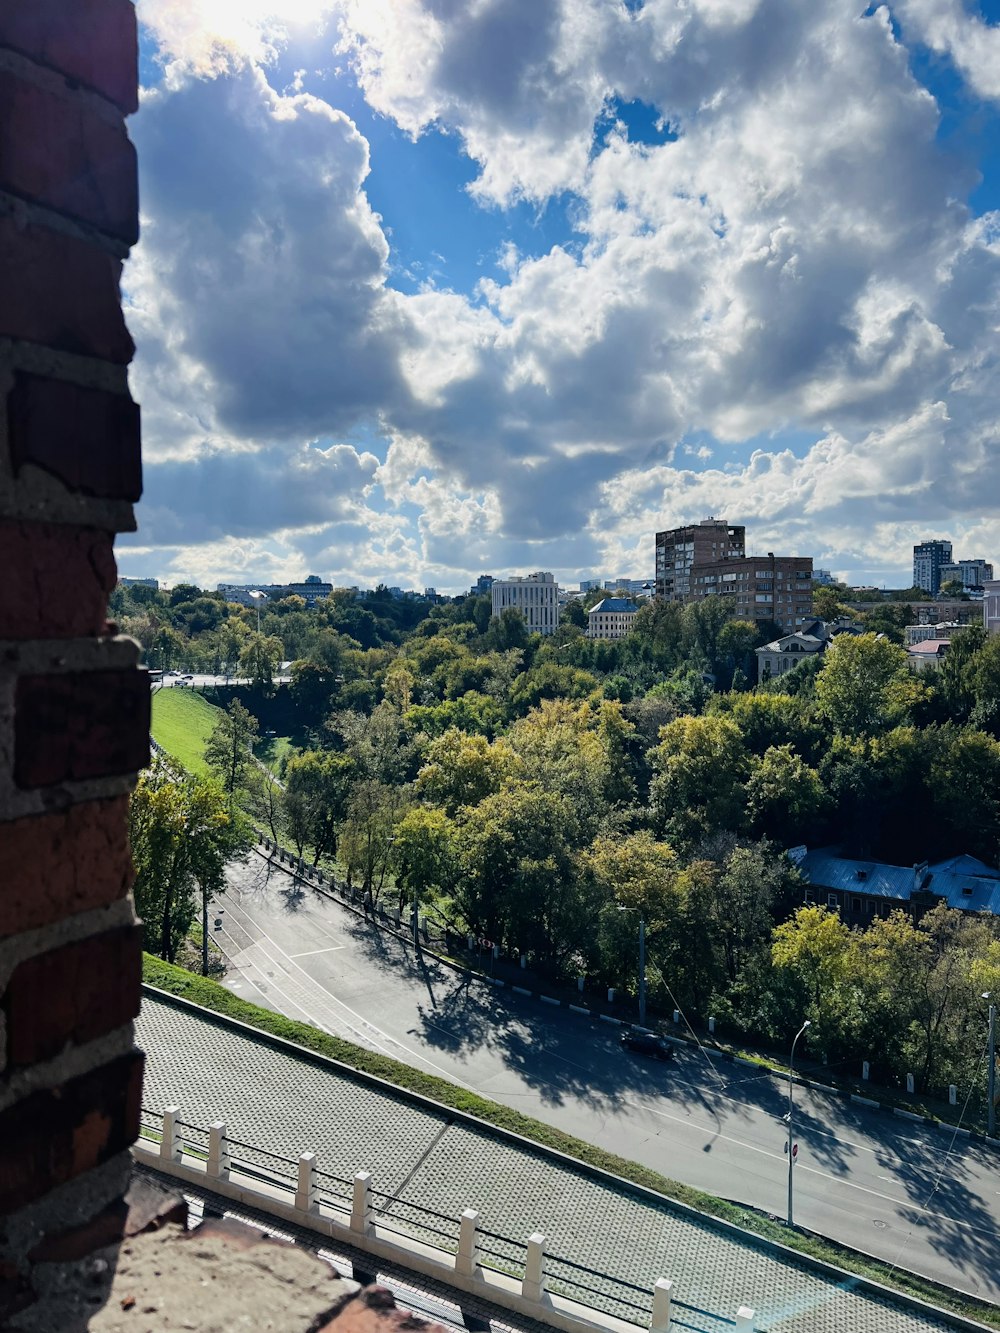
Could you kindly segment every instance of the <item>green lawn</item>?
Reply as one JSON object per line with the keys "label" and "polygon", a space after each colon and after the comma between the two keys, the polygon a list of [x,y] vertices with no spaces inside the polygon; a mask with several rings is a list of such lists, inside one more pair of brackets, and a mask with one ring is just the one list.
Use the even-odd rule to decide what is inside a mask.
{"label": "green lawn", "polygon": [[207,775],[209,771],[204,759],[204,747],[221,714],[220,710],[205,701],[202,696],[189,689],[163,688],[153,694],[151,731],[155,740],[188,771],[197,775]]}
{"label": "green lawn", "polygon": [[256,758],[275,774],[279,774],[281,764],[283,759],[297,753],[298,749],[289,736],[261,737],[254,746],[254,751]]}

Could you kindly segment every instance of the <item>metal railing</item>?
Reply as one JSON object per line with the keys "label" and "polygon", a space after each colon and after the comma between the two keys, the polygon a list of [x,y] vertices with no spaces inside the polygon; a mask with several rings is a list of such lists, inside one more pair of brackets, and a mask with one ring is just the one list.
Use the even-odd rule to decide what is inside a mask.
{"label": "metal railing", "polygon": [[351,1243],[379,1254],[387,1250],[405,1265],[407,1251],[422,1272],[429,1266],[437,1276],[465,1288],[477,1279],[484,1284],[483,1295],[545,1321],[553,1299],[561,1300],[560,1326],[590,1333],[602,1317],[663,1333],[670,1327],[671,1305],[692,1314],[719,1327],[753,1333],[753,1312],[742,1305],[733,1319],[698,1309],[672,1297],[672,1284],[661,1278],[650,1288],[549,1251],[545,1237],[538,1232],[523,1240],[479,1226],[479,1214],[469,1209],[457,1218],[407,1198],[374,1188],[368,1172],[359,1172],[350,1178],[319,1169],[312,1151],[295,1159],[229,1137],[221,1120],[206,1128],[182,1120],[177,1106],[167,1106],[161,1114],[146,1107],[141,1108],[139,1149],[155,1167],[189,1180],[204,1173],[206,1187],[254,1204],[329,1235],[336,1224],[350,1235]]}

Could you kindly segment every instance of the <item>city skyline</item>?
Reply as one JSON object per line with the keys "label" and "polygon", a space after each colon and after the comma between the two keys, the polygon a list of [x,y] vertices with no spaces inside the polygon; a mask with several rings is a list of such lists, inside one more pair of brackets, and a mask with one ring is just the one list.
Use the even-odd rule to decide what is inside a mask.
{"label": "city skyline", "polygon": [[938,536],[989,558],[1000,546],[995,500],[1000,115],[998,6],[909,0],[852,14],[836,3],[607,3],[590,0],[542,7],[503,0],[450,10],[419,3],[321,3],[227,5],[207,0],[141,0],[143,106],[129,127],[139,149],[143,234],[122,282],[137,353],[131,381],[144,413],[146,490],[136,535],[119,539],[121,569],[174,582],[281,581],[317,567],[346,582],[462,590],[482,571],[550,569],[566,584],[603,568],[644,577],[655,531],[717,515],[754,530],[761,550],[803,551],[850,582],[906,586],[913,544]]}

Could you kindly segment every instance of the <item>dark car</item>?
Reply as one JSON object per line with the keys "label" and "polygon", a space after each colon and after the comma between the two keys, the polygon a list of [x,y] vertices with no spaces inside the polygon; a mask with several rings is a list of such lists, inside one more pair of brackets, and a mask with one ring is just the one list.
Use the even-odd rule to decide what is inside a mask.
{"label": "dark car", "polygon": [[674,1059],[676,1046],[665,1038],[658,1035],[632,1031],[623,1031],[620,1037],[620,1043],[623,1048],[657,1059],[668,1061]]}

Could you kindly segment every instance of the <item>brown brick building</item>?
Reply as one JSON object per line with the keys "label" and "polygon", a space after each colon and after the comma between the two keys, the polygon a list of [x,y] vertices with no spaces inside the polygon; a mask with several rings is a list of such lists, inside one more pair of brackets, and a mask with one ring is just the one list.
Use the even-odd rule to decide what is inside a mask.
{"label": "brown brick building", "polygon": [[752,621],[772,621],[788,634],[812,619],[812,557],[780,556],[769,553],[765,555],[726,560],[696,566],[692,569],[690,600],[716,595],[732,599],[734,618]]}
{"label": "brown brick building", "polygon": [[691,592],[691,575],[693,567],[725,559],[742,558],[745,553],[745,527],[730,525],[721,519],[709,518],[699,523],[656,533],[655,570],[656,596],[671,600],[684,600]]}

